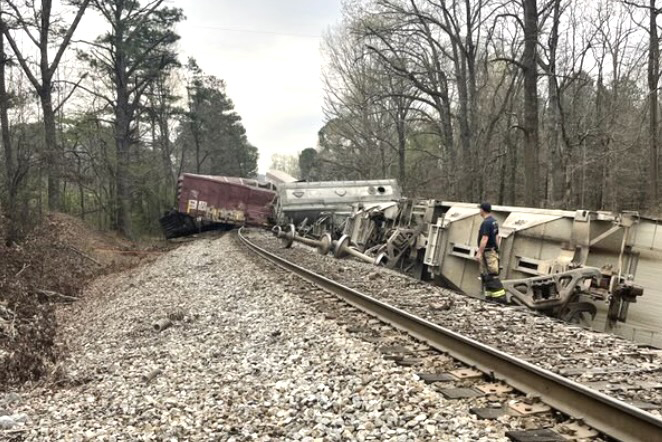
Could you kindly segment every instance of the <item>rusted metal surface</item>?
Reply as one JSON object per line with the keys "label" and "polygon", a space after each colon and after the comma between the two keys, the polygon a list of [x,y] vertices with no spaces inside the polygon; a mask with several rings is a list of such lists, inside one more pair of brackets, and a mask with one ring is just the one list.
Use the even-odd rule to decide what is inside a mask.
{"label": "rusted metal surface", "polygon": [[273,210],[272,204],[276,194],[274,191],[254,180],[240,178],[189,174],[183,174],[179,182],[179,193],[178,208],[179,212],[209,222],[236,225],[267,226]]}
{"label": "rusted metal surface", "polygon": [[310,271],[260,248],[246,239],[240,230],[239,235],[244,244],[260,256],[335,295],[351,305],[395,327],[404,331],[434,348],[447,353],[464,363],[507,383],[511,386],[534,397],[538,397],[546,404],[568,415],[582,418],[587,424],[612,438],[636,442],[662,440],[662,420],[647,412],[525,361],[430,322]]}

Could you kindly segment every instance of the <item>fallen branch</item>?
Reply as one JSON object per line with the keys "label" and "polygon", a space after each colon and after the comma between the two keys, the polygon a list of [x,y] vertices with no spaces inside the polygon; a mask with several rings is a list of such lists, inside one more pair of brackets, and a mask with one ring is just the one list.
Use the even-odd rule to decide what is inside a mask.
{"label": "fallen branch", "polygon": [[95,250],[110,251],[115,253],[124,254],[135,255],[158,254],[163,254],[164,252],[160,250],[126,250],[111,248],[104,248],[96,247]]}
{"label": "fallen branch", "polygon": [[36,292],[38,295],[45,296],[49,300],[60,300],[66,303],[73,303],[79,299],[76,297],[60,294],[60,293],[44,289],[37,289]]}
{"label": "fallen branch", "polygon": [[17,278],[28,268],[32,265],[30,264],[25,264],[20,271],[17,272],[15,276]]}
{"label": "fallen branch", "polygon": [[100,262],[88,255],[76,248],[72,246],[67,245],[66,248],[76,253],[82,257],[87,259],[99,266],[103,266]]}

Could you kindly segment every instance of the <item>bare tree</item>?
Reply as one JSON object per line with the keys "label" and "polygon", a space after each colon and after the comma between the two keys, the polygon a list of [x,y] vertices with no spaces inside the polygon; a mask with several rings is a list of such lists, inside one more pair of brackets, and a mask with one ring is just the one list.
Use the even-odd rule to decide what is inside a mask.
{"label": "bare tree", "polygon": [[[34,88],[40,99],[43,115],[44,133],[46,152],[45,160],[48,165],[48,205],[50,210],[58,210],[61,206],[60,190],[59,183],[62,166],[62,152],[57,142],[56,119],[56,110],[62,103],[54,105],[52,96],[55,73],[78,25],[90,1],[84,0],[78,2],[76,15],[71,23],[64,29],[58,31],[53,13],[53,0],[41,0],[39,5],[35,2],[25,2],[25,6],[29,9],[28,14],[24,13],[17,0],[6,0],[14,26],[22,30],[25,36],[38,48],[39,54],[37,62],[37,70],[31,67],[28,57],[19,47],[14,36],[8,27],[4,27],[3,32],[25,74]],[[55,55],[51,60],[49,50],[56,44]],[[59,42],[55,43],[54,35],[64,35]]]}
{"label": "bare tree", "polygon": [[538,93],[537,89],[538,79],[538,17],[537,0],[522,0],[524,15],[524,48],[521,61],[524,78],[524,119],[522,126],[525,135],[524,158],[524,172],[526,193],[525,198],[525,205],[534,206],[539,205],[539,176],[538,172],[539,136],[538,101]]}
{"label": "bare tree", "polygon": [[649,200],[652,207],[659,203],[659,168],[658,139],[658,115],[659,111],[658,94],[658,87],[660,75],[660,50],[657,19],[661,9],[657,9],[656,0],[650,0],[649,7],[649,39],[648,62],[647,76],[648,88],[649,124],[648,138],[649,148],[649,184],[650,188],[649,193]]}
{"label": "bare tree", "polygon": [[16,204],[16,190],[15,181],[16,161],[12,146],[10,134],[8,114],[9,108],[9,98],[6,83],[6,69],[8,62],[8,58],[5,52],[4,45],[4,30],[6,26],[2,12],[2,4],[0,1],[0,129],[2,133],[2,144],[4,152],[5,166],[5,182],[7,194],[5,209],[5,213],[9,224],[6,241],[9,245],[16,240],[17,233]]}
{"label": "bare tree", "polygon": [[[379,44],[370,44],[370,48],[381,55],[384,61],[390,65],[394,74],[408,78],[420,92],[421,100],[434,108],[439,116],[440,129],[450,153],[455,172],[465,189],[471,189],[472,197],[477,197],[482,187],[482,177],[480,173],[478,137],[479,131],[477,121],[479,95],[478,86],[478,49],[480,45],[480,30],[493,11],[488,0],[417,1],[377,0],[376,4],[381,8],[379,16],[389,17],[384,26],[380,26],[380,20],[368,19],[362,25]],[[452,114],[458,122],[460,148],[456,157],[453,140]],[[457,97],[457,108],[453,112],[449,78],[453,78]],[[449,61],[453,69],[442,68],[443,60]]]}
{"label": "bare tree", "polygon": [[[321,157],[328,162],[333,161],[335,167],[346,170],[350,177],[361,178],[387,177],[392,164],[392,157],[390,151],[398,152],[398,143],[395,139],[398,113],[394,108],[398,99],[407,99],[403,96],[395,97],[396,93],[392,88],[397,81],[387,73],[377,57],[370,53],[365,46],[362,34],[345,29],[328,36],[325,40],[325,47],[329,68],[325,74],[325,88],[326,92],[324,110],[329,123],[324,130],[322,140],[324,151]],[[405,174],[398,161],[398,175],[404,179]],[[332,150],[344,151],[344,155],[336,155]],[[401,135],[405,129],[401,127]],[[399,140],[405,142],[404,137]],[[329,154],[337,158],[332,159]],[[406,93],[400,90],[401,95]]]}

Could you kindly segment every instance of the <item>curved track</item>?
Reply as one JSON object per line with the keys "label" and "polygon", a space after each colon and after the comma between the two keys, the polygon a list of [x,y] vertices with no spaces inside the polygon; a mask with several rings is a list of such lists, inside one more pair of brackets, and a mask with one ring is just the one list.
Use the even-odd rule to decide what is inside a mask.
{"label": "curved track", "polygon": [[597,430],[610,437],[626,441],[651,441],[662,440],[662,420],[645,411],[503,352],[399,309],[306,269],[271,253],[249,241],[241,230],[238,238],[252,251],[278,266],[310,282],[359,309],[409,334],[436,349],[447,353],[466,364],[472,366],[497,379],[502,380],[518,390],[538,397],[552,407],[568,415],[579,418]]}

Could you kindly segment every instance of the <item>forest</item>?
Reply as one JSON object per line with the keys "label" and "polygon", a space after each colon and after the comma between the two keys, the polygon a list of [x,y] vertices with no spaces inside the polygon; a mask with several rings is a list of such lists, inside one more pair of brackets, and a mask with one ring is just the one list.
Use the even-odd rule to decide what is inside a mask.
{"label": "forest", "polygon": [[[307,180],[397,178],[408,196],[467,201],[489,200],[496,204],[572,209],[633,210],[656,216],[661,211],[660,157],[660,0],[343,0],[343,17],[322,39],[325,120],[318,134],[318,145],[302,150],[298,157],[275,155],[274,164]],[[0,194],[8,244],[20,238],[50,210],[80,217],[96,228],[115,230],[131,238],[157,232],[158,217],[175,203],[177,177],[183,172],[250,177],[257,176],[258,149],[251,144],[222,79],[205,73],[194,59],[181,59],[176,26],[185,19],[183,10],[164,0],[39,0],[0,0],[0,119],[2,158]],[[97,37],[86,40],[76,35],[77,29],[91,14],[104,20]]]}
{"label": "forest", "polygon": [[[3,155],[1,196],[8,244],[21,238],[49,211],[62,212],[82,218],[95,228],[115,230],[129,237],[155,233],[162,212],[174,206],[177,178],[183,172],[253,177],[257,172],[257,148],[249,143],[242,122],[226,92],[225,81],[203,72],[194,59],[182,60],[178,53],[176,25],[185,19],[182,10],[163,0],[140,2],[132,0],[70,0],[65,2],[10,0],[0,0],[0,117]],[[76,37],[76,28],[91,14],[101,17],[105,25],[99,35],[89,41]]]}
{"label": "forest", "polygon": [[407,194],[453,201],[489,200],[498,204],[567,209],[635,210],[658,216],[661,204],[659,143],[661,131],[659,102],[661,1],[655,0],[350,0],[343,3],[343,21],[325,36],[323,48],[327,62],[325,73],[325,124],[319,133],[319,147],[301,152],[298,168],[305,179],[356,179],[397,177]]}

